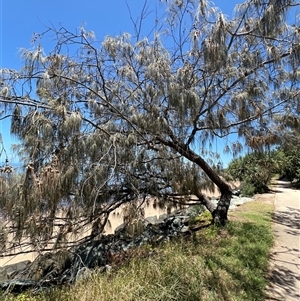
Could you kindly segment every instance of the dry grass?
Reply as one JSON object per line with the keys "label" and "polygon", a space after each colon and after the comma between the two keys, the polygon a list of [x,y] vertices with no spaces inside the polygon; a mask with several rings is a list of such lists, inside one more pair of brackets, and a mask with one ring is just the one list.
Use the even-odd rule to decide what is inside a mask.
{"label": "dry grass", "polygon": [[268,219],[270,216],[270,209],[272,213],[274,211],[274,207],[275,193],[270,192],[272,193],[258,194],[254,196],[254,201],[245,203],[241,206],[237,207],[234,211],[229,211],[229,220],[234,221],[250,222],[254,220],[251,217],[252,214],[256,214],[260,212],[261,214],[265,214]]}

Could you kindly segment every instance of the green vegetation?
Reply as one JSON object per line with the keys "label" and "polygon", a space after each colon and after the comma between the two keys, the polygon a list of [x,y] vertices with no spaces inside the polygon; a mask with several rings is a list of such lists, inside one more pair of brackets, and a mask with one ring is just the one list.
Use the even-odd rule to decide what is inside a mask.
{"label": "green vegetation", "polygon": [[283,134],[282,140],[279,147],[277,151],[278,156],[282,158],[282,166],[280,176],[286,178],[291,181],[295,179],[299,181],[300,179],[300,155],[299,151],[300,145],[300,136],[299,131],[292,130]]}
{"label": "green vegetation", "polygon": [[[101,274],[95,271],[89,279],[78,282],[73,286],[68,286],[52,289],[36,295],[29,292],[18,296],[6,296],[5,301],[17,300],[22,301],[47,301],[62,300],[66,301],[119,300],[127,301],[132,300],[165,300],[195,301],[232,300],[240,301],[249,300],[265,300],[264,293],[266,282],[265,276],[268,260],[269,250],[273,241],[271,226],[272,205],[261,202],[249,202],[231,214],[231,221],[223,229],[212,226],[200,230],[191,237],[185,237],[170,242],[153,249],[149,246],[135,251],[132,260],[125,262],[111,273]],[[202,217],[207,218],[205,212]]]}
{"label": "green vegetation", "polygon": [[300,156],[299,149],[293,149],[289,151],[283,151],[284,157],[284,163],[281,173],[282,171],[281,176],[286,178],[289,180],[293,180],[295,179],[300,180]]}
{"label": "green vegetation", "polygon": [[254,152],[233,160],[229,165],[227,169],[227,172],[232,178],[241,182],[241,193],[246,196],[251,196],[257,193],[263,193],[269,190],[268,186],[272,177],[276,174],[280,172],[281,164],[282,160],[278,160],[277,152]]}
{"label": "green vegetation", "polygon": [[268,191],[271,179],[276,175],[281,178],[285,178],[291,181],[296,180],[300,180],[300,165],[299,142],[299,135],[290,135],[289,138],[292,143],[283,139],[280,144],[274,151],[257,151],[245,155],[245,156],[237,158],[231,161],[226,171],[227,175],[233,179],[241,182],[241,186],[240,189],[242,194],[246,196],[251,196],[257,193],[263,193]]}

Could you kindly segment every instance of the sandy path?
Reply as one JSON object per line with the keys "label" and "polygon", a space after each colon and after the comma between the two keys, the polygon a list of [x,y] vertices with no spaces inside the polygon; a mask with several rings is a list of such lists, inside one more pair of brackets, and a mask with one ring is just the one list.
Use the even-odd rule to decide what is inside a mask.
{"label": "sandy path", "polygon": [[273,229],[275,236],[275,245],[271,251],[270,268],[270,273],[269,277],[271,282],[267,289],[268,296],[267,301],[276,300],[292,301],[300,300],[300,190],[290,189],[287,182],[282,182],[278,181],[276,189],[275,206],[275,212],[273,224]]}

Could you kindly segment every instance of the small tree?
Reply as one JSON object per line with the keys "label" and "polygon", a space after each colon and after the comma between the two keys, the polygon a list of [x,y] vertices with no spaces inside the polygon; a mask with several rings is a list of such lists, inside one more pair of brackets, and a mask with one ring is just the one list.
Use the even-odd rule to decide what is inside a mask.
{"label": "small tree", "polygon": [[[162,23],[154,22],[153,35],[142,39],[139,24],[135,25],[135,35],[124,34],[116,37],[107,36],[102,42],[97,41],[94,33],[83,28],[74,34],[63,27],[59,29],[49,28],[46,33],[35,36],[36,49],[23,51],[24,67],[19,71],[3,69],[1,75],[3,85],[1,103],[13,111],[11,132],[20,139],[31,162],[28,169],[35,175],[25,179],[24,191],[19,202],[27,205],[22,208],[22,226],[27,225],[29,216],[43,216],[39,222],[35,221],[33,233],[38,233],[37,226],[48,221],[53,221],[55,213],[62,204],[67,204],[68,211],[67,220],[71,223],[81,223],[94,222],[98,229],[94,233],[101,232],[110,212],[120,204],[151,195],[166,198],[175,194],[193,194],[211,211],[215,223],[225,225],[232,193],[229,185],[220,177],[209,148],[216,136],[228,142],[226,148],[235,153],[241,150],[243,140],[249,145],[258,142],[269,143],[276,135],[269,126],[273,113],[296,109],[299,102],[299,21],[293,8],[300,5],[291,0],[248,1],[236,7],[233,18],[229,19],[216,7],[208,1],[185,0],[181,1],[160,1],[166,4],[166,13],[161,16]],[[59,167],[54,178],[41,191],[34,179],[41,178],[45,184],[45,166],[52,163],[54,154]],[[216,185],[222,194],[216,208],[201,191],[208,183]],[[50,53],[45,54],[41,45],[49,31],[56,36],[56,44]],[[236,132],[237,141],[229,142],[225,137]],[[287,16],[290,12],[295,15],[291,16],[292,24],[288,23]],[[140,25],[148,13],[143,10]],[[16,219],[15,213],[9,211],[12,220]],[[47,216],[42,211],[42,207],[51,213]]]}

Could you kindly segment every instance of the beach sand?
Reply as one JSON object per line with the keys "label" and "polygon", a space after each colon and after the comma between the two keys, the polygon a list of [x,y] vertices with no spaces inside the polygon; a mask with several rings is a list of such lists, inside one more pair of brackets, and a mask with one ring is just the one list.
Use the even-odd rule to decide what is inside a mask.
{"label": "beach sand", "polygon": [[[38,253],[34,252],[29,252],[31,253],[20,254],[12,256],[5,256],[0,258],[0,266],[3,266],[16,263],[22,261],[28,260],[33,261],[37,257]],[[109,221],[109,225],[106,226],[104,234],[113,234],[116,228],[122,224],[123,224],[123,216],[122,212],[123,208],[120,207],[110,214]],[[158,217],[164,214],[167,214],[167,208],[162,209],[157,207],[155,209],[153,206],[153,201],[150,200],[149,205],[144,207],[145,218],[151,217],[155,217],[160,218]],[[206,196],[212,197],[216,197],[220,195],[217,189],[214,193],[206,191],[204,192]],[[88,228],[79,236],[82,237],[86,236],[90,234],[90,228]],[[21,251],[30,251],[30,248],[24,249],[19,249],[17,248],[14,253],[15,254]],[[234,183],[233,187],[237,187],[238,184]]]}

